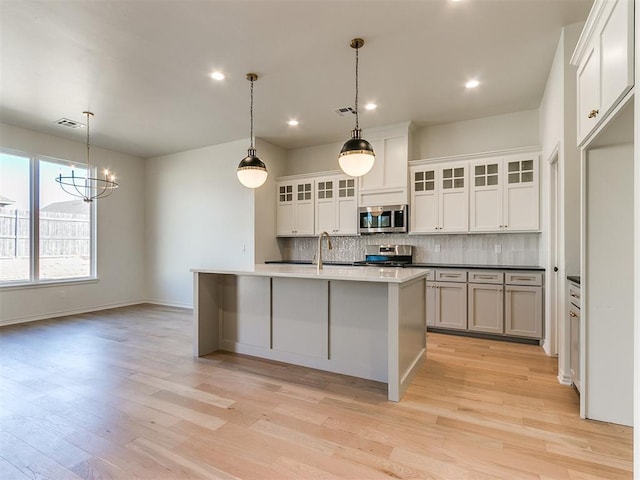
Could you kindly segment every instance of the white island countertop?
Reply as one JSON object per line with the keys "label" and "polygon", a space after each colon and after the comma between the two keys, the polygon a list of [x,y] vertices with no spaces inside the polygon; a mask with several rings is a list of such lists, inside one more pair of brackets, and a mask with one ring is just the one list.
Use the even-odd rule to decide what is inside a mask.
{"label": "white island countertop", "polygon": [[217,274],[226,274],[242,276],[259,276],[316,279],[371,282],[402,283],[426,276],[427,271],[423,269],[365,266],[345,266],[327,265],[318,273],[316,265],[267,264],[256,264],[253,270],[232,270],[199,268],[191,269],[192,273]]}

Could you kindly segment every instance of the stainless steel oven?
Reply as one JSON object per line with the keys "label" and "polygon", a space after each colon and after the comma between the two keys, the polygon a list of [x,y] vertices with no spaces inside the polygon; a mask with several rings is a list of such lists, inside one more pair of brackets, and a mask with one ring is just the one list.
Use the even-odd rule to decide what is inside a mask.
{"label": "stainless steel oven", "polygon": [[393,205],[391,206],[369,207],[360,207],[358,214],[359,233],[363,234],[384,233],[406,233],[408,230],[408,205]]}

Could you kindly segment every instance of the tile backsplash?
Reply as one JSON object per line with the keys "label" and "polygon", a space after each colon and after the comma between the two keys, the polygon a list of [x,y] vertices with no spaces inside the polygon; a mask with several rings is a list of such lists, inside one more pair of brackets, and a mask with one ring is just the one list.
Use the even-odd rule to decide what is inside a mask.
{"label": "tile backsplash", "polygon": [[[540,233],[511,233],[505,234],[433,235],[381,234],[346,237],[331,237],[333,249],[328,251],[323,239],[323,261],[350,262],[365,259],[365,245],[376,244],[409,244],[414,246],[413,259],[415,263],[430,263],[539,266]],[[301,237],[297,238],[277,238],[283,260],[313,260],[317,249],[317,237]],[[497,244],[502,253],[496,253]]]}

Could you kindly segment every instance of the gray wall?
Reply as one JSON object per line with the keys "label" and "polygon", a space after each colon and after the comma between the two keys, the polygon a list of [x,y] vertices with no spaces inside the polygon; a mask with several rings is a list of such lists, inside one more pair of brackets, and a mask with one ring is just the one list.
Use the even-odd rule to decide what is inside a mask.
{"label": "gray wall", "polygon": [[[146,298],[145,275],[145,214],[144,206],[145,190],[144,160],[139,158],[104,149],[93,147],[91,151],[91,163],[100,166],[107,166],[118,175],[120,188],[107,199],[98,200],[97,211],[98,228],[97,245],[97,267],[98,281],[69,284],[43,285],[0,289],[0,324],[4,324],[48,318],[85,311],[90,311],[141,302]],[[76,142],[0,123],[0,139],[3,147],[52,157],[80,162],[85,162],[86,146],[83,139]]]}
{"label": "gray wall", "polygon": [[249,270],[256,263],[279,255],[275,241],[275,178],[280,172],[284,154],[281,149],[263,142],[257,143],[258,153],[270,171],[267,183],[256,190],[246,188],[237,181],[236,170],[239,161],[247,155],[248,139],[153,158],[146,160],[147,262],[148,299],[153,302],[186,307],[192,306],[192,268],[219,268],[233,270]]}

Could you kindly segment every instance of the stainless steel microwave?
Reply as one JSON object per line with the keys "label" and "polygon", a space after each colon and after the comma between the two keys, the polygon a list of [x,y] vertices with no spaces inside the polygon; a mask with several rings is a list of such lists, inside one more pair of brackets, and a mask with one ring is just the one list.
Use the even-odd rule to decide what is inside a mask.
{"label": "stainless steel microwave", "polygon": [[360,207],[358,213],[359,233],[363,234],[384,233],[404,233],[408,232],[408,205],[393,205],[391,206],[369,207]]}

